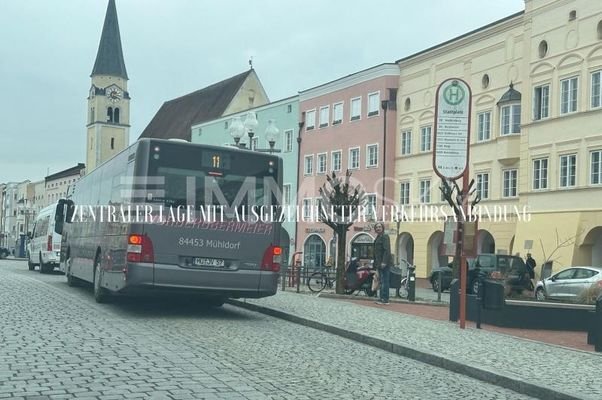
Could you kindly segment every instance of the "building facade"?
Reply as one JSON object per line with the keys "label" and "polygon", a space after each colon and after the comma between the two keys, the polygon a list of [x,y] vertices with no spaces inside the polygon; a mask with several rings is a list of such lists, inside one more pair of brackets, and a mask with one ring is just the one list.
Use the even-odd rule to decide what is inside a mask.
{"label": "building facade", "polygon": [[[544,261],[553,261],[554,270],[570,265],[602,265],[602,204],[590,200],[602,197],[602,108],[600,86],[602,63],[602,3],[588,1],[526,0],[524,11],[414,55],[398,60],[400,71],[398,102],[399,106],[395,163],[398,204],[410,206],[444,206],[439,189],[440,181],[432,169],[432,147],[436,91],[439,84],[448,78],[460,78],[468,83],[472,91],[469,175],[482,199],[479,205],[482,211],[477,238],[477,252],[485,253],[533,254],[540,266]],[[395,244],[398,258],[405,258],[417,265],[417,277],[427,277],[432,268],[447,263],[448,257],[443,254],[443,222],[415,221],[402,222]]]}
{"label": "building facade", "polygon": [[[244,121],[248,112],[254,112],[258,122],[253,139],[254,143],[253,148],[267,150],[270,146],[264,134],[270,120],[278,127],[279,133],[274,144],[274,148],[283,161],[283,187],[282,200],[285,205],[296,205],[298,160],[299,104],[297,95],[242,112],[232,114],[210,121],[192,126],[191,133],[192,142],[220,146],[230,146],[235,144],[229,130],[233,118],[239,117]],[[296,222],[288,219],[282,226],[284,230],[281,235],[281,242],[284,252],[283,259],[289,262],[295,250],[296,232]],[[246,135],[240,139],[240,143],[249,149],[249,137]]]}
{"label": "building facade", "polygon": [[50,175],[45,178],[45,191],[46,201],[44,207],[57,202],[58,200],[66,197],[69,186],[74,184],[83,176],[86,169],[85,164],[79,163],[75,166]]}
{"label": "building facade", "polygon": [[[351,170],[353,183],[361,185],[366,193],[367,205],[374,206],[393,203],[394,178],[393,161],[395,142],[396,98],[399,76],[398,67],[394,64],[383,64],[301,92],[299,96],[299,107],[303,124],[301,132],[298,199],[297,203],[302,212],[302,219],[297,225],[297,252],[302,252],[304,265],[322,267],[331,259],[336,262],[336,242],[331,228],[312,217],[312,207],[320,206],[319,188],[326,183],[326,175],[333,173],[344,176],[347,170]],[[347,235],[347,259],[351,254],[370,259],[373,239],[372,226],[378,215],[371,215],[367,220],[353,225]],[[387,164],[391,168],[386,171]]]}

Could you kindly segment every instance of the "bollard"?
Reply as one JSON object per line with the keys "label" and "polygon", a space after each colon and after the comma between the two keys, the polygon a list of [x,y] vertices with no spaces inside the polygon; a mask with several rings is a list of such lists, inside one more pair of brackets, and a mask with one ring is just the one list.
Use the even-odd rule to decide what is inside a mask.
{"label": "bollard", "polygon": [[415,271],[413,268],[409,270],[408,285],[408,301],[415,301],[415,288],[416,280],[415,275]]}
{"label": "bollard", "polygon": [[594,348],[597,352],[602,352],[602,293],[596,300],[596,313],[594,316]]}
{"label": "bollard", "polygon": [[280,277],[281,281],[281,290],[284,291],[286,290],[286,277],[288,269],[289,268],[283,268],[282,270],[281,268],[281,273]]}
{"label": "bollard", "polygon": [[484,282],[481,276],[480,275],[477,279],[479,280],[479,284],[477,296],[477,316],[476,327],[477,329],[481,329],[481,315],[482,309],[484,305]]}
{"label": "bollard", "polygon": [[449,320],[453,322],[457,322],[459,317],[459,293],[460,283],[458,279],[453,279],[450,285],[450,295],[449,316]]}
{"label": "bollard", "polygon": [[296,285],[297,283],[296,292],[298,293],[300,292],[300,288],[301,274],[301,268],[299,267],[297,267],[297,276]]}
{"label": "bollard", "polygon": [[442,280],[442,274],[440,271],[437,275],[439,276],[437,277],[438,283],[438,291],[437,301],[440,302],[441,302]]}

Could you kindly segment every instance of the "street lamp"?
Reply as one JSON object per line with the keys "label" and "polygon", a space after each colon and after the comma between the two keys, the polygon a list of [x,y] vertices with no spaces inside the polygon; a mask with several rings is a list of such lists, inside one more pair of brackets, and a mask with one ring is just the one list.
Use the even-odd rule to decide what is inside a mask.
{"label": "street lamp", "polygon": [[243,123],[240,117],[234,117],[230,124],[229,133],[233,138],[237,147],[243,148],[245,145],[239,142],[246,132],[249,138],[249,149],[258,152],[267,152],[271,153],[282,151],[279,149],[275,149],[274,147],[280,132],[273,119],[268,120],[268,125],[265,131],[265,135],[270,147],[269,149],[260,149],[253,147],[253,139],[255,135],[254,131],[258,125],[258,123],[255,112],[249,111]]}

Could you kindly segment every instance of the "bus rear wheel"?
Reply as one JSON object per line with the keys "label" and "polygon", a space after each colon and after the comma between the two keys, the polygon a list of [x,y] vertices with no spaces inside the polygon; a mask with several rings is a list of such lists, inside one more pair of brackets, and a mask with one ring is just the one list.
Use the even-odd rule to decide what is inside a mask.
{"label": "bus rear wheel", "polygon": [[94,298],[97,303],[106,303],[109,298],[109,294],[106,288],[102,287],[102,277],[99,259],[98,255],[95,260],[94,267],[94,280],[93,284]]}

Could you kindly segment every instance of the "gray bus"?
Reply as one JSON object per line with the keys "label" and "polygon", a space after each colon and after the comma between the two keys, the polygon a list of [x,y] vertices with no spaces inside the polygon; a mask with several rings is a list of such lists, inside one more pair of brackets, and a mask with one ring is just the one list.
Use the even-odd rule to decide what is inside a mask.
{"label": "gray bus", "polygon": [[60,269],[65,273],[68,285],[75,285],[83,281],[93,283],[95,301],[102,302],[115,293],[132,294],[150,291],[197,292],[207,304],[220,306],[228,298],[259,298],[276,294],[282,251],[280,244],[280,225],[279,218],[259,220],[249,211],[266,206],[278,208],[281,199],[282,177],[282,160],[278,156],[230,147],[218,147],[171,140],[141,139],[79,180],[69,191],[67,198],[62,200],[56,230],[62,234]]}

